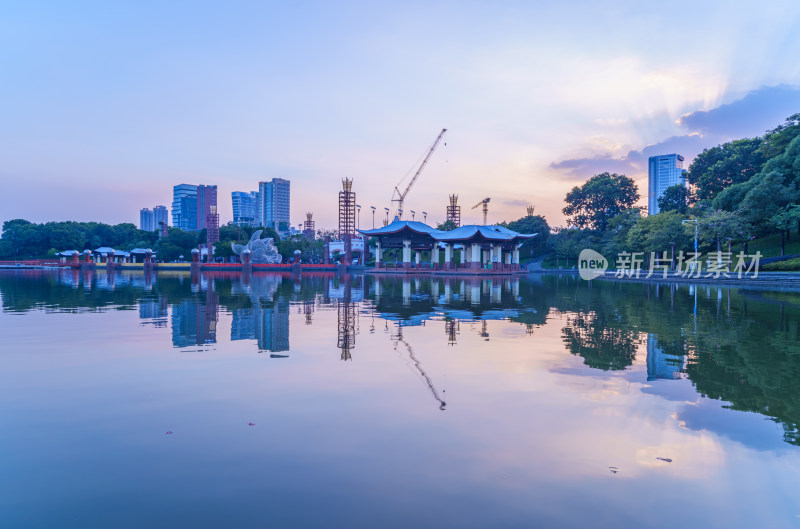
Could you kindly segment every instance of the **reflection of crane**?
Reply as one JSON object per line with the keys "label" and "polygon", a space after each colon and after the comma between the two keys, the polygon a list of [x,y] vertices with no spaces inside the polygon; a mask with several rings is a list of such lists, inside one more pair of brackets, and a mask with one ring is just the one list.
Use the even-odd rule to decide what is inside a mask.
{"label": "reflection of crane", "polygon": [[413,349],[402,337],[402,328],[398,328],[398,335],[392,337],[396,340],[395,347],[396,349],[397,342],[402,343],[406,348],[408,350],[409,356],[416,368],[424,379],[434,397],[440,404],[439,409],[445,411],[446,402],[441,399],[430,378],[423,369],[418,359],[415,357]]}
{"label": "reflection of crane", "polygon": [[482,205],[483,217],[483,224],[485,225],[487,224],[488,204],[490,202],[490,198],[485,198],[470,209],[474,209]]}
{"label": "reflection of crane", "polygon": [[399,191],[399,186],[402,181],[396,186],[392,197],[392,202],[397,202],[396,209],[398,218],[402,217],[403,206],[405,198],[423,170],[431,156],[437,147],[447,129],[442,129],[442,130],[430,148],[416,172],[403,192]]}

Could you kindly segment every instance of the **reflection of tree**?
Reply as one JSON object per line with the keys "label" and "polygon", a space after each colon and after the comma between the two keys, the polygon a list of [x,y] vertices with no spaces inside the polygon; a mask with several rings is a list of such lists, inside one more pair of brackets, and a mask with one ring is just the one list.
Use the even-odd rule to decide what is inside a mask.
{"label": "reflection of tree", "polygon": [[634,361],[639,341],[636,332],[609,324],[607,320],[596,313],[578,313],[567,318],[567,326],[562,329],[563,339],[571,354],[583,357],[585,365],[604,370],[620,370],[630,366]]}

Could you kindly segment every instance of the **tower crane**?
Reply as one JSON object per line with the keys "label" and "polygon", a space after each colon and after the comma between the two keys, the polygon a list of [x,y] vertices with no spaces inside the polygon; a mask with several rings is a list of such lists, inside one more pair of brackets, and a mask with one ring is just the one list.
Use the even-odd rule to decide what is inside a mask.
{"label": "tower crane", "polygon": [[485,198],[470,209],[474,209],[482,205],[483,217],[483,224],[485,225],[487,224],[488,204],[490,202],[490,198]]}
{"label": "tower crane", "polygon": [[403,182],[401,181],[394,189],[392,198],[392,202],[396,204],[396,210],[398,218],[402,218],[402,214],[404,201],[408,193],[422,172],[428,161],[440,142],[447,130],[443,128],[430,148],[416,172],[402,193],[399,189],[399,185]]}

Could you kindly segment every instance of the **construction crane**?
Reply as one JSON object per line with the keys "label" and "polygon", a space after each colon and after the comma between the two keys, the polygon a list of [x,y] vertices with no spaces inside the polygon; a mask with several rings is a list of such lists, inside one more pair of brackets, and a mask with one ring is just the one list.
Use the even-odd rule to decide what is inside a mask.
{"label": "construction crane", "polygon": [[485,225],[487,224],[488,204],[490,202],[490,198],[485,198],[470,209],[475,209],[480,206],[482,205],[483,217],[483,224]]}
{"label": "construction crane", "polygon": [[422,172],[428,161],[440,142],[447,130],[443,128],[424,158],[416,172],[406,187],[404,191],[399,191],[399,186],[402,182],[402,181],[394,188],[394,192],[392,198],[392,202],[396,204],[396,210],[398,218],[402,218],[402,214],[404,201],[408,193]]}

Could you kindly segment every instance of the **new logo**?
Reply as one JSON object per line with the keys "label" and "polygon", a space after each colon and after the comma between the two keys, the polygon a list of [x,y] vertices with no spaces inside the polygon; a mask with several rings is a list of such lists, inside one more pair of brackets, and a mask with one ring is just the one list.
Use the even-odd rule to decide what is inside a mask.
{"label": "new logo", "polygon": [[578,269],[580,277],[585,280],[589,281],[595,278],[603,276],[608,267],[608,262],[602,255],[595,251],[590,249],[585,249],[580,252],[578,260]]}

